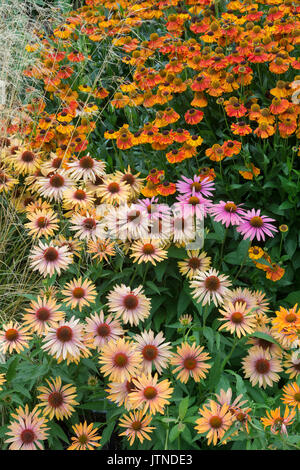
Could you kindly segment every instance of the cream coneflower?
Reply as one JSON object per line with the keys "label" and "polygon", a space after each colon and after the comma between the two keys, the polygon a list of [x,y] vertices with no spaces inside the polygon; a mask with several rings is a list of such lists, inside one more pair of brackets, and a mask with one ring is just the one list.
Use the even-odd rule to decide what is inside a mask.
{"label": "cream coneflower", "polygon": [[133,262],[137,262],[139,264],[143,262],[151,262],[154,266],[158,262],[160,262],[167,258],[167,251],[161,247],[161,241],[153,239],[145,239],[143,240],[136,241],[132,244],[131,249],[132,253],[130,255],[131,258],[133,258]]}
{"label": "cream coneflower", "polygon": [[131,447],[136,438],[143,444],[144,439],[151,440],[151,438],[148,433],[151,433],[155,427],[148,426],[152,420],[152,416],[149,414],[145,414],[144,410],[137,410],[129,413],[129,415],[123,415],[121,419],[120,417],[119,424],[120,427],[127,428],[124,432],[120,433],[119,436],[126,436]]}
{"label": "cream coneflower", "polygon": [[206,433],[208,434],[206,435],[208,442],[209,446],[212,442],[215,446],[218,440],[221,440],[226,432],[232,425],[232,415],[229,410],[229,406],[226,404],[220,405],[211,399],[208,406],[204,405],[202,409],[200,407],[199,412],[202,417],[195,421],[197,425],[195,427],[199,434]]}
{"label": "cream coneflower", "polygon": [[42,415],[40,410],[36,407],[30,412],[27,404],[24,409],[20,407],[13,413],[11,415],[14,421],[8,426],[9,431],[6,434],[9,438],[5,440],[6,443],[10,443],[9,450],[37,450],[38,447],[42,451],[44,447],[41,441],[46,440],[48,428],[46,424],[48,420]]}
{"label": "cream coneflower", "polygon": [[17,353],[19,353],[29,346],[28,343],[32,337],[28,332],[28,326],[18,324],[17,322],[11,322],[2,326],[2,331],[0,331],[0,352],[5,354],[6,352],[11,353],[14,351]]}
{"label": "cream coneflower", "polygon": [[191,282],[189,286],[194,289],[193,296],[197,301],[202,303],[202,305],[208,304],[212,301],[216,306],[223,304],[230,291],[228,287],[232,286],[231,285],[231,281],[228,280],[228,276],[221,274],[216,270],[211,267],[208,271],[199,273]]}
{"label": "cream coneflower", "polygon": [[113,291],[110,292],[108,296],[108,302],[109,310],[114,313],[116,318],[122,318],[123,323],[130,323],[130,325],[138,325],[140,321],[144,321],[150,314],[150,300],[144,295],[142,286],[141,285],[134,289],[132,289],[128,286],[123,284],[114,287]]}
{"label": "cream coneflower", "polygon": [[93,255],[92,258],[98,260],[100,263],[103,259],[107,262],[109,262],[108,256],[109,257],[115,256],[116,253],[115,248],[115,242],[113,242],[110,238],[102,240],[98,239],[94,241],[95,240],[88,240],[88,247],[87,252]]}
{"label": "cream coneflower", "polygon": [[58,305],[56,301],[52,297],[48,298],[44,295],[43,297],[38,296],[36,300],[31,301],[30,308],[24,309],[29,313],[24,314],[23,319],[24,325],[28,325],[31,329],[41,335],[47,332],[50,327],[54,327],[57,323],[64,319],[65,313],[60,310],[61,306],[62,305]]}
{"label": "cream coneflower", "polygon": [[181,345],[182,346],[177,346],[177,353],[171,360],[171,364],[177,366],[173,371],[174,374],[178,373],[177,378],[183,383],[187,383],[188,379],[191,377],[197,382],[206,377],[208,371],[212,366],[206,362],[211,358],[207,352],[203,352],[204,347],[196,346],[196,342],[190,345],[186,342]]}
{"label": "cream coneflower", "polygon": [[82,187],[72,187],[65,190],[63,196],[63,204],[65,209],[69,210],[76,209],[74,210],[80,209],[84,209],[88,210],[92,207],[94,200],[93,194]]}
{"label": "cream coneflower", "polygon": [[129,400],[129,395],[135,388],[134,384],[129,380],[126,379],[120,382],[112,382],[108,383],[108,388],[104,390],[108,393],[107,398],[113,402],[118,404],[118,406],[124,406],[128,411],[132,408],[131,404]]}
{"label": "cream coneflower", "polygon": [[186,276],[190,280],[202,272],[206,272],[210,267],[211,261],[211,257],[208,257],[206,252],[204,251],[200,253],[199,249],[195,250],[187,250],[187,254],[188,258],[182,261],[178,261],[179,270],[181,274]]}
{"label": "cream coneflower", "polygon": [[35,152],[28,149],[20,148],[10,156],[10,162],[14,167],[16,172],[22,175],[31,175],[35,173],[39,167],[41,162],[41,156],[40,152]]}
{"label": "cream coneflower", "polygon": [[135,336],[134,339],[137,345],[137,349],[141,354],[143,358],[141,366],[143,371],[146,375],[152,373],[152,365],[155,369],[160,375],[163,369],[167,367],[169,361],[172,356],[170,344],[170,342],[166,343],[162,332],[159,332],[155,337],[153,330],[148,330],[150,331],[145,331],[140,334]]}
{"label": "cream coneflower", "polygon": [[31,261],[30,267],[34,270],[38,270],[45,278],[47,275],[52,276],[56,272],[60,275],[62,270],[65,270],[73,261],[72,255],[69,251],[67,246],[53,246],[52,241],[48,244],[44,243],[40,241],[38,246],[34,246],[31,251],[29,258]]}
{"label": "cream coneflower", "polygon": [[72,362],[79,362],[81,356],[87,357],[90,353],[87,347],[87,342],[83,330],[83,325],[80,324],[78,319],[73,316],[69,321],[62,321],[55,327],[49,329],[43,341],[42,349],[56,358],[58,362],[67,359],[67,363]]}
{"label": "cream coneflower", "polygon": [[75,434],[75,437],[71,437],[72,443],[66,450],[94,450],[95,447],[100,447],[101,443],[97,441],[100,441],[102,437],[97,434],[98,428],[93,429],[94,423],[90,423],[88,426],[86,421],[83,422],[85,423],[81,423],[71,426]]}
{"label": "cream coneflower", "polygon": [[101,177],[105,175],[105,166],[106,166],[105,162],[93,158],[89,155],[86,155],[75,161],[67,164],[68,168],[67,172],[70,177],[76,181],[81,179],[85,182],[95,182],[97,177],[101,178]]}
{"label": "cream coneflower", "polygon": [[63,195],[66,189],[71,186],[73,182],[69,178],[64,170],[60,170],[59,172],[51,173],[46,177],[39,177],[36,182],[38,189],[39,194],[50,200],[60,201],[63,197]]}
{"label": "cream coneflower", "polygon": [[129,396],[129,399],[134,409],[135,408],[144,407],[144,411],[147,411],[149,409],[150,414],[163,413],[165,405],[170,404],[169,399],[172,395],[173,389],[170,385],[172,384],[167,380],[163,380],[158,383],[158,374],[155,374],[153,378],[151,375],[145,376],[147,375],[143,374],[137,378],[133,378],[132,381],[136,389],[131,392]]}
{"label": "cream coneflower", "polygon": [[126,171],[125,169],[124,172],[118,171],[115,172],[115,176],[122,182],[126,184],[129,187],[131,199],[135,199],[140,193],[141,189],[143,185],[144,178],[138,178],[140,174],[140,173],[133,174],[129,165]]}
{"label": "cream coneflower", "polygon": [[94,284],[90,280],[86,279],[82,282],[82,277],[77,278],[79,279],[74,279],[65,285],[62,291],[63,299],[66,305],[71,307],[71,309],[78,308],[80,312],[84,306],[94,303],[97,295],[97,292]]}
{"label": "cream coneflower", "polygon": [[105,176],[103,179],[103,185],[99,186],[96,192],[97,196],[101,198],[102,202],[112,204],[116,203],[117,204],[125,203],[129,199],[130,195],[130,191],[128,185],[125,183],[120,181],[118,178],[110,176]]}
{"label": "cream coneflower", "polygon": [[126,379],[130,380],[132,376],[136,376],[140,366],[141,360],[141,354],[138,352],[134,343],[127,341],[120,337],[117,341],[111,341],[102,347],[100,354],[99,361],[102,365],[100,368],[101,373],[105,376],[109,376],[109,379],[113,381],[121,381]]}
{"label": "cream coneflower", "polygon": [[252,333],[255,329],[256,323],[254,314],[250,311],[252,310],[247,308],[245,303],[241,303],[237,302],[233,305],[231,302],[227,302],[224,310],[218,310],[224,317],[217,319],[225,323],[219,327],[219,331],[220,330],[224,329],[232,334],[236,334],[238,338],[246,335]]}
{"label": "cream coneflower", "polygon": [[76,387],[72,386],[72,384],[62,385],[61,377],[53,377],[48,380],[46,379],[48,386],[41,386],[36,389],[42,393],[36,398],[42,402],[37,405],[39,407],[43,407],[43,414],[51,420],[55,417],[58,420],[62,420],[71,416],[74,411],[73,405],[78,405],[79,403],[75,401],[76,395]]}
{"label": "cream coneflower", "polygon": [[100,311],[100,314],[95,313],[89,317],[85,318],[86,323],[85,330],[92,337],[93,341],[93,345],[100,350],[106,344],[111,340],[116,341],[120,336],[124,335],[124,330],[123,330],[119,321],[114,319],[110,314],[105,319],[103,311]]}
{"label": "cream coneflower", "polygon": [[74,215],[71,220],[71,224],[70,230],[75,231],[75,237],[77,237],[81,240],[91,240],[89,239],[95,240],[98,238],[102,239],[105,238],[105,233],[103,227],[99,217],[94,212],[84,211]]}
{"label": "cream coneflower", "polygon": [[274,382],[279,382],[280,376],[276,373],[282,371],[280,360],[276,357],[271,356],[269,353],[260,347],[257,346],[250,349],[247,357],[242,361],[245,377],[250,379],[252,386],[254,386],[258,383],[259,386],[265,388],[268,386],[272,386]]}
{"label": "cream coneflower", "polygon": [[53,236],[55,231],[58,230],[59,226],[58,224],[59,220],[56,213],[52,209],[48,210],[36,210],[35,212],[31,212],[27,213],[27,218],[31,221],[23,225],[29,230],[28,234],[34,238],[38,238],[43,237],[48,238],[49,236]]}

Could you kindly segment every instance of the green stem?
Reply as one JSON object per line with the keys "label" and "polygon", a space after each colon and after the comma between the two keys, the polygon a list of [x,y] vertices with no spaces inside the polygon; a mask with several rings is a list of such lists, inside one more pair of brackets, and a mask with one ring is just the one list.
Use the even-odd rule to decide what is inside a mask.
{"label": "green stem", "polygon": [[225,358],[222,363],[221,367],[221,371],[223,371],[225,366],[231,357],[238,343],[238,338],[235,338],[231,349],[229,353]]}

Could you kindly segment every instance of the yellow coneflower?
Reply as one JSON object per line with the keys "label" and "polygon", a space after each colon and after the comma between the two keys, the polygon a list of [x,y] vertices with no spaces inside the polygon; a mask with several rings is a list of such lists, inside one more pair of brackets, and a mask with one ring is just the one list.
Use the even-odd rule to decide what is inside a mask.
{"label": "yellow coneflower", "polygon": [[23,315],[23,319],[24,325],[28,326],[34,331],[41,335],[48,331],[49,328],[54,326],[60,321],[64,319],[65,312],[60,311],[61,305],[57,304],[56,300],[51,297],[49,298],[45,295],[42,297],[38,296],[36,300],[31,301],[30,308],[25,309],[27,313]]}
{"label": "yellow coneflower", "polygon": [[34,238],[38,238],[43,237],[47,238],[54,235],[54,232],[58,230],[59,226],[58,224],[59,220],[56,213],[51,209],[46,210],[37,210],[33,212],[27,212],[27,218],[31,221],[23,225],[29,230],[28,234]]}
{"label": "yellow coneflower", "polygon": [[81,277],[77,278],[79,279],[74,279],[65,285],[62,291],[62,295],[64,296],[64,301],[68,307],[69,305],[73,309],[77,307],[81,312],[83,306],[88,305],[94,303],[96,298],[97,292],[95,287],[91,281],[86,278],[83,282]]}
{"label": "yellow coneflower", "polygon": [[212,257],[208,257],[206,251],[200,252],[199,248],[198,250],[187,250],[187,254],[188,258],[182,261],[178,261],[179,271],[189,279],[191,279],[202,272],[206,271],[210,268],[211,258]]}
{"label": "yellow coneflower", "polygon": [[222,406],[213,400],[210,400],[208,406],[204,405],[203,407],[198,410],[201,416],[196,422],[195,428],[199,434],[206,433],[208,434],[206,435],[208,442],[209,446],[212,442],[215,446],[218,440],[221,440],[225,433],[230,427],[232,424],[232,415],[229,410],[229,407],[225,402]]}
{"label": "yellow coneflower", "polygon": [[99,361],[101,365],[100,370],[105,376],[109,375],[110,380],[115,381],[121,381],[127,379],[131,379],[131,377],[136,375],[141,363],[141,356],[133,343],[125,340],[123,338],[119,338],[116,342],[111,341],[102,347],[100,354]]}
{"label": "yellow coneflower", "polygon": [[151,422],[152,418],[150,414],[146,414],[143,410],[129,412],[129,415],[123,415],[121,419],[120,417],[119,424],[120,427],[126,428],[126,430],[118,435],[122,436],[126,436],[129,441],[130,446],[133,444],[136,438],[143,444],[144,439],[151,440],[151,438],[148,433],[151,433],[155,427],[148,426]]}
{"label": "yellow coneflower", "polygon": [[172,370],[174,374],[178,373],[177,377],[181,382],[186,383],[191,376],[196,383],[197,382],[206,377],[208,371],[212,366],[206,362],[211,358],[208,353],[204,352],[203,353],[204,347],[196,346],[196,342],[191,345],[185,342],[181,346],[177,346],[177,353],[171,360],[171,364],[176,366],[176,368]]}
{"label": "yellow coneflower", "polygon": [[158,376],[156,373],[153,378],[149,375],[142,374],[137,379],[133,378],[132,381],[136,389],[132,391],[129,396],[129,400],[134,408],[144,407],[144,411],[147,411],[149,409],[150,414],[163,413],[164,411],[164,407],[170,403],[169,400],[174,389],[170,385],[172,384],[167,380],[163,380],[158,383]]}
{"label": "yellow coneflower", "polygon": [[97,441],[101,441],[101,436],[97,435],[98,428],[93,429],[94,423],[90,423],[88,426],[86,421],[83,423],[77,424],[71,427],[75,433],[75,437],[71,437],[72,443],[66,450],[94,450],[95,447],[100,447],[101,443]]}
{"label": "yellow coneflower", "polygon": [[37,388],[38,392],[41,392],[41,394],[37,396],[37,399],[42,401],[36,407],[43,407],[43,414],[51,420],[55,417],[58,420],[62,420],[71,416],[74,411],[73,405],[78,405],[79,403],[75,401],[76,395],[76,387],[72,386],[72,384],[62,385],[61,377],[54,377],[56,378],[45,379],[49,387],[41,386]]}

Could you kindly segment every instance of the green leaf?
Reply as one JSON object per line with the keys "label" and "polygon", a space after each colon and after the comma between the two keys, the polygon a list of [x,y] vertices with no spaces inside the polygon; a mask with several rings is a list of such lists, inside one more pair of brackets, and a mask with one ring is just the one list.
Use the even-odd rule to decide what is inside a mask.
{"label": "green leaf", "polygon": [[158,294],[162,293],[161,292],[159,288],[159,287],[156,286],[153,281],[147,281],[146,284],[150,289]]}
{"label": "green leaf", "polygon": [[180,420],[183,420],[187,412],[189,404],[189,397],[184,397],[186,398],[182,399],[179,405],[179,416]]}
{"label": "green leaf", "polygon": [[277,345],[280,347],[281,347],[279,342],[277,341],[270,335],[269,334],[258,331],[257,331],[248,336],[250,337],[254,336],[255,337],[266,340],[267,341]]}
{"label": "green leaf", "polygon": [[115,426],[115,420],[107,425],[103,431],[102,436],[101,443],[102,447],[109,441]]}
{"label": "green leaf", "polygon": [[69,443],[69,439],[68,438],[60,426],[56,423],[52,421],[48,423],[51,431],[51,435],[53,432],[53,436],[58,437],[64,441],[64,442]]}
{"label": "green leaf", "polygon": [[300,302],[300,290],[293,292],[288,295],[284,300],[289,303],[293,305]]}
{"label": "green leaf", "polygon": [[169,437],[170,442],[173,442],[180,434],[185,428],[185,424],[181,423],[179,423],[173,427],[170,432]]}
{"label": "green leaf", "polygon": [[89,402],[84,404],[79,405],[78,408],[85,409],[89,410],[102,412],[106,411],[106,400],[102,399],[98,400],[100,401]]}
{"label": "green leaf", "polygon": [[178,301],[177,307],[177,311],[179,316],[186,311],[186,309],[191,302],[191,296],[187,294],[184,290],[181,290]]}
{"label": "green leaf", "polygon": [[7,371],[6,375],[6,379],[8,383],[9,382],[16,376],[16,371],[20,358],[19,356],[18,356],[13,359],[13,360],[10,364]]}

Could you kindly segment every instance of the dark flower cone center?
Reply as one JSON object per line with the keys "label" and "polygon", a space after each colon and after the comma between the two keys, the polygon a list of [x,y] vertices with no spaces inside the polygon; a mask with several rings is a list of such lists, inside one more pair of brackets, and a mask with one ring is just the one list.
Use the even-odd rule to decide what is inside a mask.
{"label": "dark flower cone center", "polygon": [[285,318],[286,322],[291,323],[293,323],[297,320],[297,316],[293,313],[289,313]]}
{"label": "dark flower cone center", "polygon": [[25,153],[24,151],[21,157],[22,161],[26,163],[32,163],[30,162],[34,161],[35,157],[34,153],[33,153],[29,151],[25,151]]}
{"label": "dark flower cone center", "polygon": [[111,330],[110,326],[106,323],[102,323],[104,324],[100,324],[97,328],[97,334],[102,337],[106,337],[110,335]]}
{"label": "dark flower cone center", "polygon": [[131,186],[135,183],[135,177],[131,174],[126,174],[122,177],[122,181]]}
{"label": "dark flower cone center", "polygon": [[46,228],[49,224],[48,220],[47,218],[42,216],[37,219],[37,224],[38,228]]}
{"label": "dark flower cone center", "polygon": [[55,174],[57,175],[53,175],[50,179],[50,184],[52,187],[59,188],[63,186],[65,181],[63,177],[61,175]]}
{"label": "dark flower cone center", "polygon": [[131,426],[134,431],[138,431],[142,429],[142,425],[140,421],[134,421],[131,425]]}
{"label": "dark flower cone center", "polygon": [[152,387],[153,386],[149,386],[144,389],[144,397],[149,400],[150,400],[154,399],[157,395],[157,391],[156,388]]}
{"label": "dark flower cone center", "polygon": [[188,264],[189,267],[195,270],[195,269],[199,269],[201,265],[201,261],[200,259],[196,257],[193,257],[189,259]]}
{"label": "dark flower cone center", "polygon": [[255,368],[258,373],[261,374],[265,374],[269,372],[270,368],[270,362],[266,359],[258,359],[255,364]]}
{"label": "dark flower cone center", "polygon": [[85,295],[85,290],[81,287],[77,287],[73,289],[72,293],[74,298],[76,299],[80,299],[84,297]]}
{"label": "dark flower cone center", "polygon": [[84,228],[88,230],[92,230],[95,229],[96,225],[96,221],[92,218],[86,218],[83,222],[83,224]]}
{"label": "dark flower cone center", "polygon": [[200,182],[194,182],[191,184],[191,188],[193,191],[193,189],[197,192],[199,192],[201,190],[202,186]]}
{"label": "dark flower cone center", "polygon": [[143,246],[143,253],[146,255],[151,255],[155,253],[155,249],[153,245],[150,243],[148,243]]}
{"label": "dark flower cone center", "polygon": [[214,429],[219,429],[222,425],[223,422],[221,417],[217,416],[212,416],[209,421],[210,426]]}
{"label": "dark flower cone center", "polygon": [[108,188],[108,190],[111,194],[115,194],[119,192],[120,192],[120,187],[118,183],[114,182],[109,184],[107,190]]}
{"label": "dark flower cone center", "polygon": [[5,334],[5,338],[9,341],[16,341],[18,339],[19,335],[18,331],[16,329],[12,328],[10,329],[8,329]]}
{"label": "dark flower cone center", "polygon": [[231,213],[232,212],[236,212],[237,208],[237,206],[233,203],[226,203],[224,208],[225,208],[226,211]]}
{"label": "dark flower cone center", "polygon": [[126,354],[122,353],[117,353],[114,358],[114,364],[119,367],[121,367],[121,368],[126,366],[128,362],[128,358]]}
{"label": "dark flower cone center", "polygon": [[44,256],[45,260],[49,262],[53,262],[57,260],[59,255],[58,251],[54,248],[52,247],[48,247],[44,252]]}
{"label": "dark flower cone center", "polygon": [[64,400],[61,392],[60,392],[54,391],[56,392],[52,392],[48,397],[48,402],[52,408],[58,408],[63,404]]}
{"label": "dark flower cone center", "polygon": [[142,353],[143,357],[147,360],[149,361],[153,361],[158,355],[158,350],[156,346],[152,345],[147,345],[143,348]]}
{"label": "dark flower cone center", "polygon": [[125,308],[129,310],[133,310],[137,308],[139,302],[137,296],[133,294],[129,294],[125,296],[123,303]]}
{"label": "dark flower cone center", "polygon": [[240,312],[234,312],[231,316],[231,321],[236,324],[238,324],[242,323],[244,317],[242,313]]}
{"label": "dark flower cone center", "polygon": [[48,308],[42,307],[36,311],[36,316],[38,320],[43,321],[47,321],[50,317],[50,310]]}
{"label": "dark flower cone center", "polygon": [[24,444],[31,444],[35,439],[35,433],[30,429],[24,429],[21,434],[21,439]]}
{"label": "dark flower cone center", "polygon": [[210,291],[217,291],[219,288],[221,283],[220,282],[218,278],[219,277],[214,276],[210,276],[206,278],[205,283],[205,288]]}
{"label": "dark flower cone center", "polygon": [[79,189],[77,190],[76,190],[74,194],[74,198],[80,201],[84,201],[86,199],[86,195],[85,191]]}
{"label": "dark flower cone center", "polygon": [[86,157],[82,157],[79,161],[79,166],[84,169],[92,169],[94,166],[94,162],[92,158],[88,156],[84,156]]}
{"label": "dark flower cone center", "polygon": [[71,341],[72,337],[73,337],[73,333],[71,328],[67,326],[61,326],[63,327],[59,327],[56,332],[56,336],[58,340],[64,343],[67,342]]}
{"label": "dark flower cone center", "polygon": [[183,364],[186,369],[191,370],[195,369],[195,368],[197,364],[197,360],[193,357],[187,357],[184,361],[184,363]]}
{"label": "dark flower cone center", "polygon": [[190,197],[188,202],[190,202],[188,203],[194,206],[198,205],[200,202],[199,198],[195,196],[191,196],[193,197]]}

